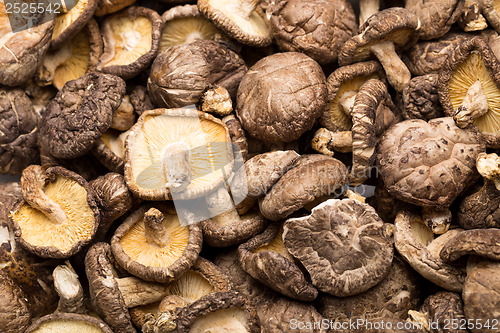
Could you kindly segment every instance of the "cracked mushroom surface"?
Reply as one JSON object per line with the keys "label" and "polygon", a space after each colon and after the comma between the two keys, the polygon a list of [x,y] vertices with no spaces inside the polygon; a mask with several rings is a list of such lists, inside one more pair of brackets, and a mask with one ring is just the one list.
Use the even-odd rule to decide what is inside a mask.
{"label": "cracked mushroom surface", "polygon": [[238,89],[236,113],[243,127],[249,135],[268,143],[286,143],[298,139],[302,134],[311,129],[315,121],[321,114],[326,106],[327,92],[325,76],[320,66],[314,60],[303,54],[295,52],[286,52],[284,53],[277,53],[262,59],[252,66],[242,80]]}
{"label": "cracked mushroom surface", "polygon": [[20,174],[24,168],[30,165],[39,163],[38,142],[38,117],[28,96],[20,89],[0,88],[0,173],[5,174]]}
{"label": "cracked mushroom surface", "polygon": [[322,291],[332,295],[342,297],[358,294],[365,291],[381,282],[389,273],[393,255],[393,249],[392,242],[383,222],[372,207],[353,199],[330,199],[313,208],[309,216],[289,219],[285,222],[283,236],[284,243],[290,254],[299,260],[310,274],[312,284]]}
{"label": "cracked mushroom surface", "polygon": [[359,28],[359,34],[349,39],[342,47],[339,56],[339,64],[342,66],[369,59],[374,55],[381,63],[386,73],[388,82],[400,93],[411,78],[411,74],[409,70],[396,53],[396,49],[404,51],[414,45],[418,38],[419,20],[414,14],[403,8],[395,7],[381,11],[371,17]]}
{"label": "cracked mushroom surface", "polygon": [[297,0],[278,2],[271,10],[272,14],[270,20],[274,39],[280,50],[287,52],[293,51],[297,52],[301,52],[309,56],[319,63],[324,64],[332,63],[336,61],[338,57],[339,50],[345,41],[354,35],[357,30],[356,18],[352,7],[349,1],[345,0],[338,1],[330,0],[315,0],[313,1]]}
{"label": "cracked mushroom surface", "polygon": [[427,74],[412,78],[408,84],[404,89],[402,93],[402,98],[403,104],[402,113],[405,119],[420,119],[429,120],[435,118],[443,117],[444,113],[439,100],[438,86],[439,74]]}
{"label": "cracked mushroom surface", "polygon": [[155,58],[158,52],[162,25],[160,15],[153,10],[144,7],[132,6],[112,15],[106,17],[101,24],[101,32],[103,37],[104,49],[96,69],[102,72],[119,76],[126,80],[134,77],[147,68]]}
{"label": "cracked mushroom surface", "polygon": [[67,258],[76,253],[92,240],[97,230],[100,219],[99,210],[95,201],[93,191],[85,180],[78,174],[58,166],[46,168],[37,165],[33,165],[23,170],[21,185],[24,201],[20,202],[11,212],[9,216],[14,229],[17,242],[30,252],[44,258]]}
{"label": "cracked mushroom surface", "polygon": [[57,313],[42,317],[35,321],[26,331],[26,333],[41,333],[62,332],[95,333],[111,333],[113,332],[109,326],[100,319],[89,315],[76,314],[72,313]]}
{"label": "cracked mushroom surface", "polygon": [[40,136],[45,137],[48,152],[54,157],[67,159],[79,157],[88,152],[96,141],[110,126],[112,119],[113,111],[118,108],[125,93],[125,81],[113,75],[92,72],[76,80],[68,82],[64,87],[49,104],[42,117],[40,125]]}
{"label": "cracked mushroom surface", "polygon": [[201,250],[203,238],[201,228],[197,223],[187,226],[182,226],[176,214],[171,214],[166,207],[149,207],[145,206],[131,214],[115,232],[111,241],[111,248],[115,258],[120,266],[135,276],[147,281],[166,283],[176,279],[190,268],[196,261]]}
{"label": "cracked mushroom surface", "polygon": [[173,46],[158,55],[153,63],[148,81],[148,91],[153,101],[157,106],[173,108],[182,107],[199,102],[207,88],[213,85],[221,86],[227,89],[231,96],[235,97],[239,85],[247,70],[245,63],[239,55],[220,43],[209,40],[196,40],[192,43]]}
{"label": "cracked mushroom surface", "polygon": [[407,120],[396,124],[386,131],[379,142],[377,149],[377,157],[380,174],[389,192],[397,198],[410,203],[422,206],[440,207],[444,208],[450,205],[460,193],[475,181],[478,176],[475,166],[476,156],[485,150],[484,141],[476,128],[469,127],[462,129],[456,126],[451,117],[433,119],[428,122],[421,120]]}

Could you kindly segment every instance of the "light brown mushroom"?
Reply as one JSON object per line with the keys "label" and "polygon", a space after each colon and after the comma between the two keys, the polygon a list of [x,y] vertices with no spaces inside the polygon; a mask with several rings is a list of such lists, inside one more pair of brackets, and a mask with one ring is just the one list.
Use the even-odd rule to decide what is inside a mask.
{"label": "light brown mushroom", "polygon": [[56,313],[58,314],[53,314],[42,317],[35,321],[26,331],[26,333],[39,333],[62,332],[74,332],[97,333],[111,333],[114,331],[100,319],[93,316],[87,315],[64,313]]}

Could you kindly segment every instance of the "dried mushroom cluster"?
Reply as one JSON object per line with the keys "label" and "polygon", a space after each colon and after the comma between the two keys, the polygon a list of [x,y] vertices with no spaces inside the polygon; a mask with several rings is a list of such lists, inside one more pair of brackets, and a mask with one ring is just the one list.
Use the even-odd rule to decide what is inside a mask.
{"label": "dried mushroom cluster", "polygon": [[44,332],[91,333],[192,333],[472,332],[500,332],[500,0],[197,0],[79,0],[55,17],[40,9],[28,17],[36,25],[15,29],[22,17],[11,12],[11,2],[0,2],[0,180],[7,175],[10,182],[0,182],[0,330],[6,333]]}

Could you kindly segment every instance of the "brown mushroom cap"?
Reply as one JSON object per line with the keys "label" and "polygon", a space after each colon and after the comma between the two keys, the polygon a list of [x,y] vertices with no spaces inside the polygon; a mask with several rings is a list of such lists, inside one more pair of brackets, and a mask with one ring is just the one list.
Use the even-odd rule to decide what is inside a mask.
{"label": "brown mushroom cap", "polygon": [[119,76],[125,79],[129,79],[137,75],[148,67],[157,55],[159,47],[162,24],[159,14],[153,10],[144,7],[132,6],[112,15],[106,17],[101,25],[101,31],[103,36],[104,46],[104,51],[97,67],[102,72]]}
{"label": "brown mushroom cap", "polygon": [[402,113],[405,119],[420,119],[429,120],[435,118],[443,117],[444,113],[439,100],[438,87],[439,74],[427,74],[412,78],[408,84],[404,89],[402,93],[403,108]]}
{"label": "brown mushroom cap", "polygon": [[125,161],[124,162],[125,152],[125,141],[130,131],[121,132],[111,129],[105,132],[104,132],[91,149],[91,154],[97,158],[103,165],[111,171],[123,174]]}
{"label": "brown mushroom cap", "polygon": [[476,192],[464,198],[460,204],[457,214],[457,221],[460,226],[465,229],[488,228],[500,228],[500,191],[497,190],[493,182],[486,181],[483,187]]}
{"label": "brown mushroom cap", "polygon": [[479,229],[463,231],[447,242],[442,249],[440,253],[440,258],[448,262],[454,261],[465,255],[470,255],[472,254],[496,260],[500,260],[500,245],[499,241],[500,237],[500,229],[492,228],[488,229]]}
{"label": "brown mushroom cap", "polygon": [[262,47],[270,45],[272,40],[271,29],[269,22],[259,5],[260,1],[248,0],[227,2],[219,0],[199,0],[197,4],[200,11],[207,19],[214,23],[216,27],[239,42],[251,46]]}
{"label": "brown mushroom cap", "polygon": [[7,333],[13,333],[24,332],[30,324],[31,319],[31,315],[29,308],[28,300],[20,287],[4,272],[0,271],[0,310],[1,315],[0,323],[2,326],[2,330]]}
{"label": "brown mushroom cap", "polygon": [[317,154],[311,155],[304,155],[298,160],[297,165],[282,176],[259,202],[259,208],[263,216],[274,221],[282,219],[303,207],[307,204],[322,196],[338,192],[347,182],[347,170],[344,164],[333,157]]}
{"label": "brown mushroom cap", "polygon": [[487,20],[490,26],[494,28],[496,31],[500,31],[500,7],[498,3],[494,0],[481,0],[480,3],[481,7],[481,11]]}
{"label": "brown mushroom cap", "polygon": [[358,294],[369,289],[382,281],[389,271],[393,256],[392,242],[386,230],[382,221],[371,206],[352,199],[330,199],[312,209],[311,215],[305,217],[288,219],[284,226],[283,240],[288,251],[301,262],[310,274],[313,285],[322,291],[340,297]]}
{"label": "brown mushroom cap", "polygon": [[73,37],[91,20],[98,5],[99,0],[79,0],[70,10],[61,15],[58,15],[55,19],[55,24],[50,44],[51,48],[59,48],[65,43]]}
{"label": "brown mushroom cap", "polygon": [[460,193],[477,179],[478,175],[475,169],[475,162],[477,155],[485,150],[484,142],[478,130],[470,127],[462,129],[456,126],[452,118],[442,118],[432,119],[427,123],[422,120],[406,120],[395,125],[386,131],[380,140],[377,149],[377,158],[380,174],[390,193],[397,198],[411,203],[423,206],[448,207]]}
{"label": "brown mushroom cap", "polygon": [[102,16],[116,12],[131,5],[137,1],[135,0],[99,0],[98,3],[97,8],[95,12],[95,16]]}
{"label": "brown mushroom cap", "polygon": [[235,96],[240,82],[247,71],[247,67],[240,56],[220,43],[209,40],[197,40],[191,43],[173,46],[158,55],[153,63],[148,81],[148,90],[153,101],[158,106],[173,108],[198,103],[206,88],[212,85],[218,85],[227,89],[231,96]]}
{"label": "brown mushroom cap", "polygon": [[111,333],[113,332],[109,326],[101,320],[93,316],[69,313],[56,313],[42,317],[35,321],[26,331],[26,333],[39,333],[62,332],[102,333]]}
{"label": "brown mushroom cap", "polygon": [[451,27],[458,19],[462,13],[464,6],[464,1],[458,0],[445,0],[428,2],[424,0],[409,0],[405,2],[405,8],[416,15],[420,22],[419,39],[425,40],[436,39],[443,36],[449,31]]}
{"label": "brown mushroom cap", "polygon": [[[424,315],[428,322],[437,323],[439,329],[445,330],[449,322],[459,322],[464,320],[465,318],[463,306],[463,302],[460,295],[456,293],[447,291],[440,291],[426,298],[419,311]],[[466,329],[458,328],[451,331],[455,333],[465,333],[470,332]]]}
{"label": "brown mushroom cap", "polygon": [[120,104],[125,92],[125,82],[117,76],[92,72],[76,80],[68,82],[64,87],[49,104],[42,118],[40,126],[40,133],[48,142],[46,148],[53,157],[66,159],[80,157],[90,150],[95,142],[110,126],[113,112]]}
{"label": "brown mushroom cap", "polygon": [[137,85],[132,90],[130,94],[130,100],[134,108],[135,112],[140,116],[144,111],[151,110],[155,108],[152,102],[146,87],[145,86]]}
{"label": "brown mushroom cap", "polygon": [[282,225],[275,223],[269,226],[264,232],[254,237],[247,242],[239,246],[238,250],[239,256],[239,260],[243,269],[254,278],[272,289],[294,299],[305,301],[312,301],[317,297],[318,293],[316,289],[306,278],[300,267],[295,262],[295,260],[288,251],[282,241]]}
{"label": "brown mushroom cap", "polygon": [[320,116],[326,105],[327,92],[324,74],[321,68],[315,61],[303,54],[295,52],[287,52],[283,53],[277,53],[262,59],[252,66],[242,80],[238,89],[236,113],[241,122],[244,129],[252,136],[268,143],[284,143],[296,140],[305,132],[311,129],[316,118]]}
{"label": "brown mushroom cap", "polygon": [[345,0],[338,1],[326,0],[321,0],[307,1],[301,0],[281,1],[272,10],[272,15],[270,20],[274,39],[280,50],[287,52],[293,51],[297,52],[301,52],[309,56],[321,64],[327,64],[336,61],[338,57],[339,50],[343,43],[355,33],[357,29],[356,19],[353,8],[349,1]]}
{"label": "brown mushroom cap", "polygon": [[38,117],[28,96],[20,89],[10,89],[0,88],[0,133],[3,133],[0,137],[0,173],[13,174],[19,174],[26,167],[31,164],[35,164],[39,163],[38,143]]}

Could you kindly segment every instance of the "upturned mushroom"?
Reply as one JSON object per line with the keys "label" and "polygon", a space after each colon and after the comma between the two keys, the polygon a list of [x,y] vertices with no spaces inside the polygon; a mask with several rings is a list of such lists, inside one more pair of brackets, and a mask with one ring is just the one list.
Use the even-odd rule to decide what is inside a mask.
{"label": "upturned mushroom", "polygon": [[68,313],[57,313],[42,317],[35,321],[25,332],[28,333],[39,333],[62,332],[73,332],[96,333],[113,333],[113,330],[100,319],[89,315],[74,314]]}
{"label": "upturned mushroom", "polygon": [[100,0],[102,1],[98,1],[98,3],[97,8],[95,12],[95,16],[99,17],[102,16],[109,14],[114,13],[131,5],[137,1],[135,0]]}
{"label": "upturned mushroom", "polygon": [[96,142],[91,149],[92,155],[103,165],[112,172],[123,174],[125,161],[124,162],[125,154],[125,141],[130,131],[130,130],[123,132],[110,129],[105,132],[102,135]]}
{"label": "upturned mushroom", "polygon": [[420,23],[417,17],[409,11],[402,8],[394,7],[382,11],[370,17],[359,29],[359,34],[348,40],[342,47],[339,56],[339,64],[342,66],[369,59],[372,54],[378,59],[384,68],[389,82],[398,92],[402,91],[411,78],[411,73],[396,52],[396,49],[400,50],[404,50],[409,48],[415,44],[418,38],[418,31],[420,27]]}

